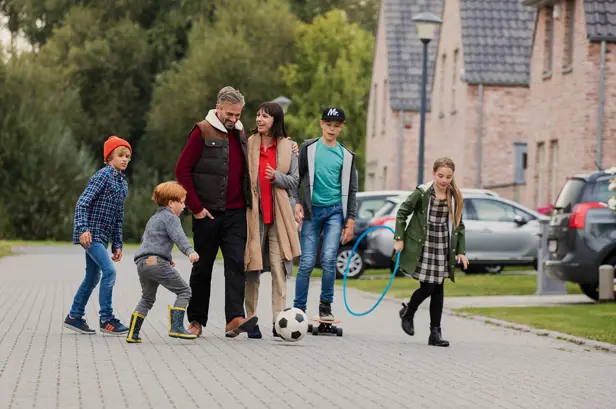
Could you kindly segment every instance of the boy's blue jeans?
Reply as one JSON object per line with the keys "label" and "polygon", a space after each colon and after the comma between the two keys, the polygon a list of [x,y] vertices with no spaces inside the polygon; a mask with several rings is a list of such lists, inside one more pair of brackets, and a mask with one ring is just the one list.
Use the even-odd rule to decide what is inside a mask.
{"label": "boy's blue jeans", "polygon": [[334,289],[336,274],[336,260],[340,242],[343,225],[343,213],[341,203],[326,207],[312,206],[312,220],[303,220],[300,236],[300,242],[302,251],[296,281],[294,307],[305,311],[307,300],[310,275],[316,262],[316,255],[318,250],[321,232],[323,232],[323,239],[321,257],[321,265],[323,270],[320,300],[329,303],[333,302]]}
{"label": "boy's blue jeans", "polygon": [[100,309],[100,317],[103,322],[107,321],[113,318],[112,303],[112,294],[116,276],[116,270],[110,255],[107,250],[107,246],[97,242],[92,242],[89,248],[84,247],[86,259],[86,275],[75,296],[69,315],[74,318],[80,318],[84,317],[86,305],[93,291],[100,281],[99,297]]}

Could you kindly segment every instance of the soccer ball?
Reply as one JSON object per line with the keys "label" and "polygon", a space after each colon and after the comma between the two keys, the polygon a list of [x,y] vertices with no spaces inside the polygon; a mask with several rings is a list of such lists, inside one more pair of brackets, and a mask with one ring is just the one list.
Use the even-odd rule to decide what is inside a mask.
{"label": "soccer ball", "polygon": [[301,310],[297,308],[292,308],[290,307],[280,312],[277,317],[275,323],[275,327],[276,331],[285,341],[296,342],[302,339],[307,332],[308,328],[308,320],[306,314]]}

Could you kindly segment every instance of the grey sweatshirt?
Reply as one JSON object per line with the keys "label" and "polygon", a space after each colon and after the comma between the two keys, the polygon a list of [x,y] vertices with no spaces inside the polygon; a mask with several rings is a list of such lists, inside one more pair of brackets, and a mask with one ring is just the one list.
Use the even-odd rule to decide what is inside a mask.
{"label": "grey sweatshirt", "polygon": [[136,261],[142,257],[153,256],[159,256],[171,262],[173,247],[175,243],[183,254],[187,256],[193,252],[195,252],[183,230],[179,217],[175,216],[171,210],[167,207],[159,207],[156,213],[149,219],[142,237],[141,244],[136,253],[134,259]]}

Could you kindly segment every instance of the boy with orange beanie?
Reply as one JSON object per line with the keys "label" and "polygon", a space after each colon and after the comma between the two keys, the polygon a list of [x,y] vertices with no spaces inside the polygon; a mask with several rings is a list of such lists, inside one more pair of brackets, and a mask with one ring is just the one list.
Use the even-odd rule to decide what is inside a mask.
{"label": "boy with orange beanie", "polygon": [[[74,222],[73,244],[79,244],[84,248],[86,255],[85,277],[76,294],[70,311],[64,321],[64,327],[83,334],[95,334],[95,330],[90,328],[84,318],[86,305],[94,289],[100,281],[99,295],[100,311],[100,331],[115,335],[122,335],[127,333],[129,329],[113,316],[112,301],[113,287],[115,283],[116,271],[112,261],[119,262],[122,257],[122,229],[124,213],[124,202],[128,192],[126,177],[122,172],[127,168],[132,152],[130,144],[125,140],[111,135],[104,144],[104,160],[105,166],[94,174],[76,204]],[[110,240],[112,256],[107,251]]]}

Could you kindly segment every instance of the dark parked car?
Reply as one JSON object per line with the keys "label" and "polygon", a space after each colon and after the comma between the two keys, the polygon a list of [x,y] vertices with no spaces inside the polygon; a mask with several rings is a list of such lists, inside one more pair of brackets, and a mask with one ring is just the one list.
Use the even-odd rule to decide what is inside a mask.
{"label": "dark parked car", "polygon": [[615,175],[601,171],[570,177],[563,186],[554,205],[549,226],[548,241],[549,256],[544,265],[546,273],[561,280],[577,283],[585,295],[598,301],[598,267],[603,264],[616,265],[616,215],[607,205],[608,200],[614,193],[609,190],[610,181]]}
{"label": "dark parked car", "polygon": [[[336,278],[344,278],[344,271],[348,262],[352,249],[360,235],[369,227],[370,221],[385,203],[388,198],[395,197],[405,193],[404,191],[379,191],[357,192],[357,204],[358,208],[353,239],[344,246],[340,245],[336,262]],[[367,247],[367,240],[363,240],[358,246],[349,266],[347,278],[357,278],[361,276],[366,268],[373,267],[364,261],[363,253]],[[317,253],[316,267],[321,267],[321,261],[322,239]]]}

